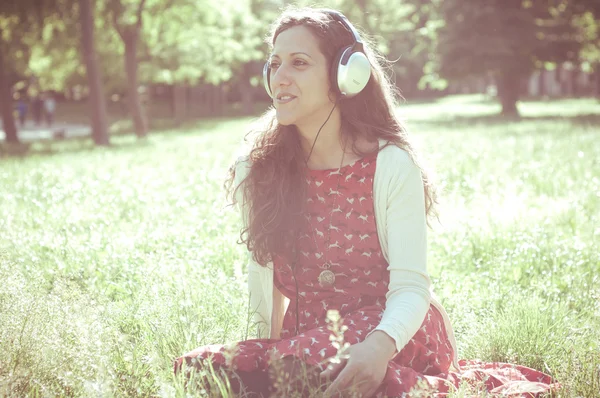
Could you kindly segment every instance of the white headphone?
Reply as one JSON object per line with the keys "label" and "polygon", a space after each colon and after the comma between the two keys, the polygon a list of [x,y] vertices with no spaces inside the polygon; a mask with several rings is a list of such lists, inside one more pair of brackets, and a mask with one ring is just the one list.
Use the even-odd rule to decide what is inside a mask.
{"label": "white headphone", "polygon": [[[364,52],[363,44],[357,31],[344,15],[337,11],[328,9],[320,10],[331,16],[334,20],[338,21],[352,34],[354,41],[351,45],[344,47],[337,53],[332,62],[332,67],[330,73],[330,80],[333,89],[344,98],[349,98],[353,97],[362,91],[366,86],[369,81],[371,74],[371,66],[367,57]],[[263,80],[265,89],[271,98],[273,95],[270,86],[270,62],[266,62],[263,69]]]}

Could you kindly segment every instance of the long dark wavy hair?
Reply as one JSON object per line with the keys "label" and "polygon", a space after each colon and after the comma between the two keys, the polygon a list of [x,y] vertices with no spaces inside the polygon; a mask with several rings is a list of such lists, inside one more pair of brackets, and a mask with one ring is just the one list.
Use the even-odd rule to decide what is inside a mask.
{"label": "long dark wavy hair", "polygon": [[[248,136],[253,142],[248,158],[251,165],[249,173],[242,185],[245,202],[249,204],[248,224],[240,233],[241,242],[246,244],[256,262],[264,266],[276,256],[289,256],[292,251],[296,235],[305,220],[302,216],[305,199],[305,188],[304,179],[306,174],[305,155],[302,149],[299,134],[294,125],[284,126],[277,122],[275,110],[272,106],[260,119],[256,130],[250,132]],[[377,53],[362,34],[364,50],[372,66],[372,75],[365,89],[356,96],[337,102],[341,113],[343,140],[352,143],[353,152],[362,157],[370,154],[360,151],[354,143],[359,136],[371,142],[382,139],[405,150],[421,170],[424,187],[426,214],[431,215],[437,202],[435,190],[424,169],[420,165],[406,130],[395,114],[398,92],[383,69],[388,65],[384,57]],[[302,25],[309,29],[319,40],[319,48],[325,56],[329,67],[338,51],[353,42],[352,34],[342,25],[322,10],[311,8],[287,8],[274,23],[267,41],[271,49],[280,33],[292,27]],[[236,203],[235,170],[234,164],[230,169],[230,174],[225,183],[225,188],[232,203]]]}

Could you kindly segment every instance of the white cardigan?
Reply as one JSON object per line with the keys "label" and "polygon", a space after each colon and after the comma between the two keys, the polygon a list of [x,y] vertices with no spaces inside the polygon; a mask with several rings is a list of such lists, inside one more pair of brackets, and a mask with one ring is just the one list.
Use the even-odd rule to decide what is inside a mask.
{"label": "white cardigan", "polygon": [[[426,267],[427,245],[427,231],[423,185],[420,169],[413,162],[407,152],[394,145],[388,145],[378,152],[373,188],[375,217],[380,245],[384,256],[389,265],[390,280],[386,297],[386,307],[379,325],[372,331],[381,330],[388,334],[395,342],[398,353],[404,347],[419,329],[431,304],[439,310],[443,317],[446,330],[454,352],[453,365],[458,370],[457,349],[452,327],[445,309],[437,299],[430,287],[430,280]],[[248,284],[253,320],[258,324],[258,337],[279,338],[284,316],[289,300],[273,285],[273,268],[270,262],[265,268],[254,261],[252,255],[248,252]],[[250,164],[246,159],[241,158],[237,161],[234,186],[238,187],[248,175]],[[243,188],[237,190],[237,202],[246,226],[248,213],[244,201]],[[381,141],[380,147],[386,143]]]}

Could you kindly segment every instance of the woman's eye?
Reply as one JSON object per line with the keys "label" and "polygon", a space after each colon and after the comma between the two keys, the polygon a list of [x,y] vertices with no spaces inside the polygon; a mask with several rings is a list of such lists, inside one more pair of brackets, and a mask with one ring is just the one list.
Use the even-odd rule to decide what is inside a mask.
{"label": "woman's eye", "polygon": [[[293,65],[298,67],[299,66],[303,66],[308,65],[306,64],[308,63],[303,60],[298,59],[293,61]],[[271,70],[275,70],[280,67],[280,63],[278,62],[271,62],[270,64],[270,68]]]}

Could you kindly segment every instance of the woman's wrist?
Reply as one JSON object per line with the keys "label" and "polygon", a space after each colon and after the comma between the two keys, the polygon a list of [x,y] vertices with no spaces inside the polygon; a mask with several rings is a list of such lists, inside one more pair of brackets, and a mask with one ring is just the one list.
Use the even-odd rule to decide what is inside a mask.
{"label": "woman's wrist", "polygon": [[389,360],[391,360],[397,353],[395,340],[385,332],[380,330],[376,330],[368,336],[365,340],[368,344],[372,344],[378,352],[379,352]]}

